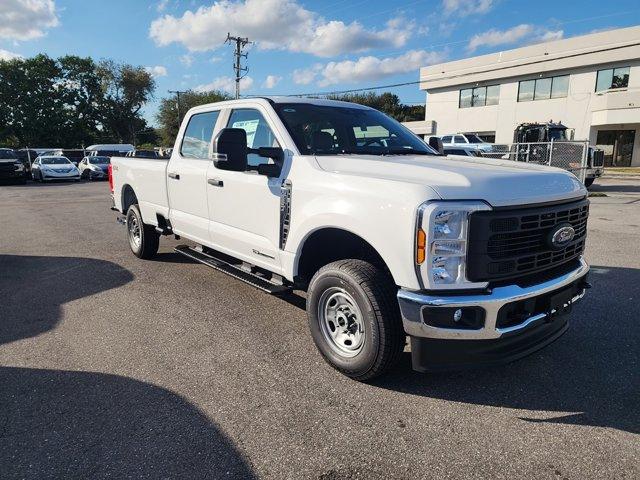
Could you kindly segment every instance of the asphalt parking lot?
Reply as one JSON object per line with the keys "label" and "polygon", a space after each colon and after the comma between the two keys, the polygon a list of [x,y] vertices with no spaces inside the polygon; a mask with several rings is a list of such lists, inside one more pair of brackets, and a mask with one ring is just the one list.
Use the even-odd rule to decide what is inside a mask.
{"label": "asphalt parking lot", "polygon": [[478,371],[428,375],[411,372],[407,352],[399,369],[372,384],[359,384],[338,374],[321,360],[308,333],[302,296],[271,297],[229,277],[171,253],[176,241],[162,240],[160,256],[154,261],[140,261],[129,252],[124,231],[109,208],[108,187],[103,183],[0,186],[0,478],[309,478],[332,479],[371,478],[639,478],[640,470],[640,180],[600,180],[593,190],[608,196],[592,198],[587,257],[592,266],[592,291],[574,310],[569,333],[543,351],[511,365]]}

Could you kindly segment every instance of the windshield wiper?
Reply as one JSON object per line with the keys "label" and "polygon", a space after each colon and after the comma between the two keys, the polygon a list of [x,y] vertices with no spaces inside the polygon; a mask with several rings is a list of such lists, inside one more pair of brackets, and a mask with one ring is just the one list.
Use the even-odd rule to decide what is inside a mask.
{"label": "windshield wiper", "polygon": [[387,154],[396,155],[433,155],[433,154],[427,151],[418,150],[411,148],[397,148],[395,149],[388,149]]}

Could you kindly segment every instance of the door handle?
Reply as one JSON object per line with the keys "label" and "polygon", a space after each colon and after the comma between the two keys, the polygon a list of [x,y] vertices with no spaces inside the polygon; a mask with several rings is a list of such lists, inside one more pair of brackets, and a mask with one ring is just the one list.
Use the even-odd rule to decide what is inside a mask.
{"label": "door handle", "polygon": [[168,177],[172,179],[178,180],[180,179],[180,175],[178,173],[170,172],[169,174],[168,172]]}
{"label": "door handle", "polygon": [[212,178],[214,179],[208,179],[208,184],[218,187],[223,187],[224,185],[224,181],[216,178]]}

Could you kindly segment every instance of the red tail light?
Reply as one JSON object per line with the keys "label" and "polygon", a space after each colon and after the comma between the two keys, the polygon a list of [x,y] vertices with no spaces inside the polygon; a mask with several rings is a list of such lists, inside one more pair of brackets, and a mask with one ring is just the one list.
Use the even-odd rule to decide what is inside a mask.
{"label": "red tail light", "polygon": [[108,177],[109,185],[111,193],[115,192],[114,191],[114,187],[112,171],[112,166],[110,163],[108,166]]}

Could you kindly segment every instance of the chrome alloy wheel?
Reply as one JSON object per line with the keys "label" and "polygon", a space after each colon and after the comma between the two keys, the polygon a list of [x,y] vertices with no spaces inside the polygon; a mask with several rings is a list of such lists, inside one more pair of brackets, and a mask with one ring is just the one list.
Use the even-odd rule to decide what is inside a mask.
{"label": "chrome alloy wheel", "polygon": [[338,354],[345,357],[355,357],[362,349],[365,342],[365,335],[362,315],[354,299],[344,289],[333,287],[323,292],[318,304],[318,317],[321,331],[328,345]]}
{"label": "chrome alloy wheel", "polygon": [[141,230],[140,225],[138,219],[135,215],[129,215],[127,222],[127,226],[129,234],[129,238],[131,242],[136,248],[140,247],[142,239],[141,238]]}

